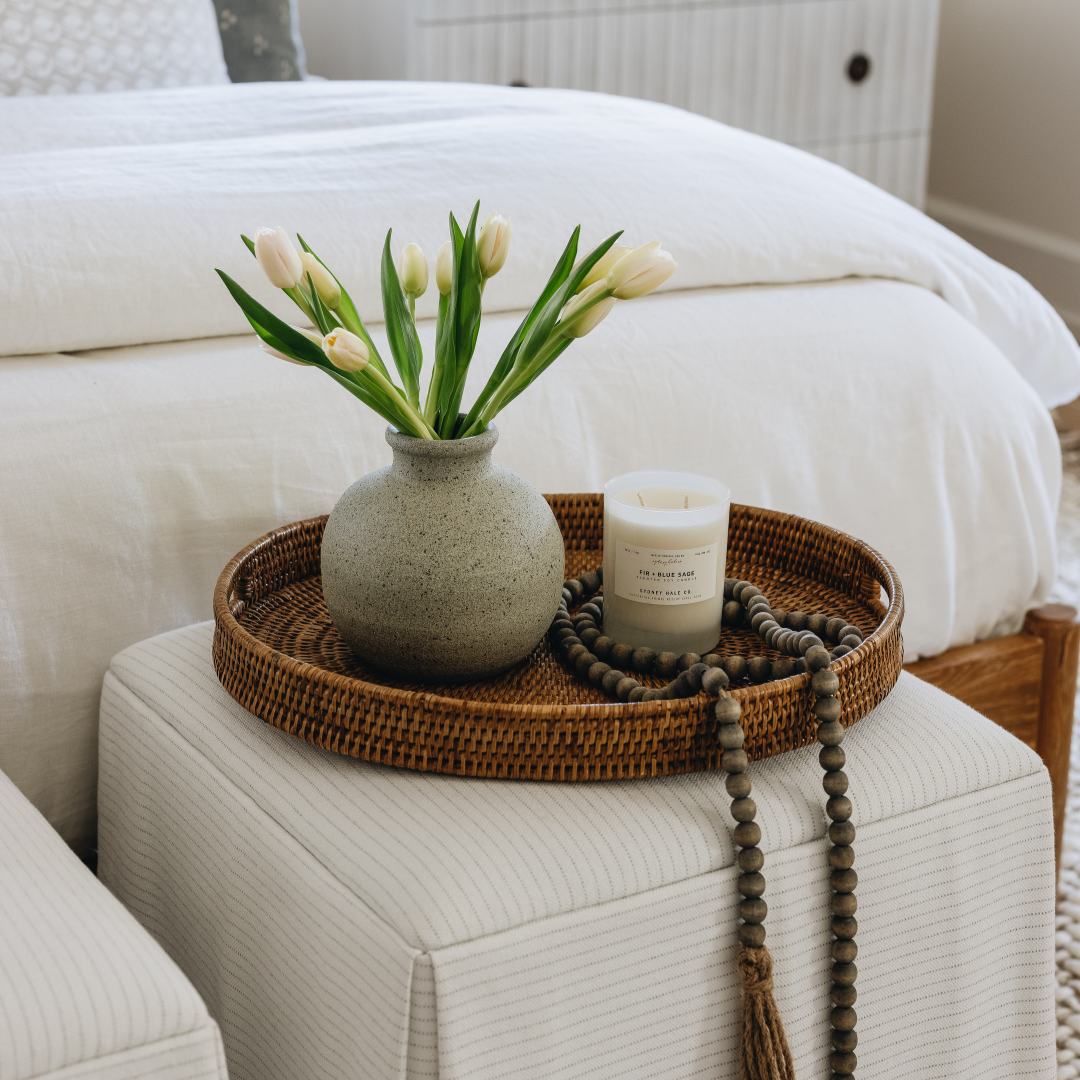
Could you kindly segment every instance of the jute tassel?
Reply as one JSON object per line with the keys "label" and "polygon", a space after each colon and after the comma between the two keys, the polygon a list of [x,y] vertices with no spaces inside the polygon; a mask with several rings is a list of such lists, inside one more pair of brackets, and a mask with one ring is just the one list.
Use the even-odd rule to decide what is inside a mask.
{"label": "jute tassel", "polygon": [[741,947],[737,957],[737,964],[742,975],[743,993],[743,1014],[741,1059],[743,1080],[794,1080],[793,1062],[780,1015],[773,995],[772,958],[767,948],[763,945],[758,947]]}

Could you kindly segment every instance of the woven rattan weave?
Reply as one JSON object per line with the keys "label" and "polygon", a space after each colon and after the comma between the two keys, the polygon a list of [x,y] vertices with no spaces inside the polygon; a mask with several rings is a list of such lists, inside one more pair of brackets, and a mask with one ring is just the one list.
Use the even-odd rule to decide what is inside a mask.
{"label": "woven rattan weave", "polygon": [[[616,704],[559,664],[545,639],[523,663],[498,678],[464,685],[422,686],[388,678],[360,662],[335,631],[322,598],[319,573],[324,516],[279,528],[242,550],[221,573],[215,592],[214,666],[224,687],[241,705],[265,721],[325,749],[396,767],[488,778],[578,781],[662,776],[719,768],[720,755],[711,700],[703,693],[692,699]],[[887,696],[901,670],[903,593],[893,568],[869,546],[826,526],[779,512],[732,505],[726,574],[752,580],[784,609],[844,616],[869,635],[858,649],[834,662],[845,726],[863,717]],[[741,702],[747,752],[752,759],[778,754],[814,741],[815,724],[809,674],[757,686],[736,684],[730,691]],[[546,495],[565,537],[567,577],[598,567],[602,560],[603,495]],[[777,657],[749,628],[724,629],[717,652]]]}

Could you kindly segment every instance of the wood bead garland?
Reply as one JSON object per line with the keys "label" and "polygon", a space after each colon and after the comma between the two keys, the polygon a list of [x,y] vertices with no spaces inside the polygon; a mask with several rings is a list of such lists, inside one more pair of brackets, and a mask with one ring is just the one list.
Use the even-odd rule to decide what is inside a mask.
{"label": "wood bead garland", "polygon": [[[761,590],[746,580],[725,579],[724,625],[748,624],[771,647],[786,655],[774,661],[758,657],[660,653],[611,640],[602,633],[603,598],[594,595],[602,585],[602,569],[565,583],[560,609],[549,632],[553,648],[576,672],[617,700],[631,702],[690,697],[702,692],[718,697],[715,713],[732,816],[737,823],[732,836],[739,849],[738,961],[744,992],[742,1066],[744,1080],[794,1080],[793,1062],[772,991],[772,959],[764,943],[767,906],[756,802],[752,799],[739,702],[725,693],[731,683],[747,678],[756,684],[810,672],[825,795],[831,847],[829,854],[832,920],[831,1055],[832,1080],[852,1080],[856,1067],[856,980],[857,882],[852,844],[855,836],[845,763],[838,678],[828,665],[862,644],[863,632],[845,619],[773,608]],[[671,680],[662,689],[647,688],[625,672],[629,669]],[[569,608],[583,600],[576,616],[570,617]]]}

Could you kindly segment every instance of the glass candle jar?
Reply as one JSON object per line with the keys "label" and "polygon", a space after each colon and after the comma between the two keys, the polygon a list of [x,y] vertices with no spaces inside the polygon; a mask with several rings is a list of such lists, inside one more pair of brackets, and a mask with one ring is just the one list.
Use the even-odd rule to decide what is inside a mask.
{"label": "glass candle jar", "polygon": [[615,641],[665,652],[706,654],[720,641],[730,496],[727,486],[709,477],[682,472],[642,471],[615,477],[604,486],[604,580],[603,633]]}

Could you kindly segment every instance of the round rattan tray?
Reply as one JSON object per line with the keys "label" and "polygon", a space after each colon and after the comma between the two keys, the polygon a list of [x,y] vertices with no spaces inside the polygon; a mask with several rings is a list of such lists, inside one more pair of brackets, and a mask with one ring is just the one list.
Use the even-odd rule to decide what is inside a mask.
{"label": "round rattan tray", "polygon": [[[265,721],[327,750],[392,766],[466,776],[522,780],[590,781],[662,776],[719,768],[720,755],[711,700],[703,692],[692,699],[616,704],[561,666],[545,639],[524,662],[502,676],[478,683],[432,686],[402,682],[363,665],[336,632],[323,602],[320,580],[320,546],[325,516],[283,526],[246,547],[223,570],[214,593],[214,666],[224,687],[241,705]],[[859,648],[834,662],[845,726],[859,720],[885,698],[901,672],[903,592],[892,566],[868,545],[826,526],[779,512],[732,505],[726,573],[753,581],[780,607],[843,616],[870,634]],[[815,728],[809,674],[770,683],[733,685],[731,693],[740,700],[748,754],[752,759],[778,754],[813,741]],[[546,495],[565,537],[567,577],[598,567],[602,560],[603,495]],[[717,652],[777,657],[751,630],[725,628]]]}

